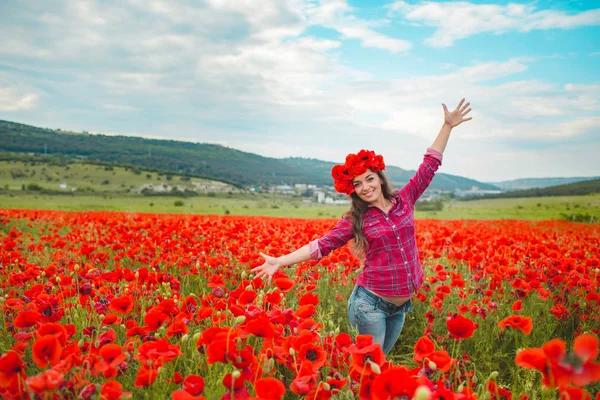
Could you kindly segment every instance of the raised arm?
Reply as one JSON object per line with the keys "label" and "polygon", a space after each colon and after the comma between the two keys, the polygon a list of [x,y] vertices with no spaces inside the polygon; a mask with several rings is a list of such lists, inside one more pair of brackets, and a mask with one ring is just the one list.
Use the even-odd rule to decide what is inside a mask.
{"label": "raised arm", "polygon": [[464,118],[471,110],[469,107],[470,103],[463,104],[466,99],[463,98],[454,111],[449,112],[445,104],[442,104],[444,112],[444,122],[437,136],[432,145],[428,148],[423,160],[416,173],[400,191],[402,198],[406,199],[410,204],[414,204],[417,200],[427,188],[431,182],[442,161],[443,152],[447,144],[451,130],[463,122],[471,120],[472,117]]}
{"label": "raised arm", "polygon": [[436,138],[430,147],[438,152],[443,153],[446,147],[451,130],[463,122],[471,120],[473,117],[464,118],[472,109],[467,107],[471,104],[468,102],[463,105],[465,99],[463,98],[455,109],[451,112],[449,112],[445,104],[442,104],[444,112],[444,122]]}

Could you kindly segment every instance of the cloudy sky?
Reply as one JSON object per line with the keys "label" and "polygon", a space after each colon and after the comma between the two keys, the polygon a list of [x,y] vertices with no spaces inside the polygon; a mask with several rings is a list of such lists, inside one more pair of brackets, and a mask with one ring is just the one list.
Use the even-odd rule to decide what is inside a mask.
{"label": "cloudy sky", "polygon": [[129,0],[25,1],[4,0],[0,4],[0,119],[53,128],[214,143],[271,157],[302,156],[342,163],[346,154],[366,147],[384,155],[387,163],[407,169],[416,169],[427,146],[432,143],[443,121],[441,102],[453,109],[462,96],[472,103],[473,120],[453,130],[441,171],[484,181],[496,181],[527,177],[574,176],[600,176],[600,7],[596,1],[463,2],[348,0]]}

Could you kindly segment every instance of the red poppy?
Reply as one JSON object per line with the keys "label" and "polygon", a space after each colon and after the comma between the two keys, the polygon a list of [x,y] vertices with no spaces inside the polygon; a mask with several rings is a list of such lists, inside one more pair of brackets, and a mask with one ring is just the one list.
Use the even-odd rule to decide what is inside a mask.
{"label": "red poppy", "polygon": [[65,383],[63,373],[62,373],[54,369],[49,369],[35,376],[30,377],[26,379],[26,384],[29,390],[37,393],[41,393],[47,391],[53,391]]}
{"label": "red poppy", "polygon": [[318,370],[322,366],[326,363],[326,355],[324,349],[320,346],[313,343],[306,343],[301,346],[299,351],[297,360],[300,362],[306,360],[310,362],[314,371]]}
{"label": "red poppy", "polygon": [[156,379],[158,374],[158,369],[149,369],[143,366],[138,370],[135,380],[134,385],[136,387],[142,387],[152,385]]}
{"label": "red poppy", "polygon": [[204,390],[205,384],[203,377],[198,375],[189,375],[184,379],[183,386],[184,390],[193,396],[197,396],[201,394]]}
{"label": "red poppy", "polygon": [[370,373],[372,370],[371,363],[375,363],[379,366],[381,366],[385,360],[385,355],[379,344],[376,343],[359,349],[352,350],[352,366],[359,374]]}
{"label": "red poppy", "polygon": [[441,350],[442,351],[436,351],[432,353],[428,356],[429,360],[433,362],[436,366],[436,369],[442,372],[448,372],[453,364],[455,360],[451,358],[449,354],[445,351]]}
{"label": "red poppy", "polygon": [[256,395],[260,398],[266,400],[278,400],[282,399],[286,392],[286,388],[280,380],[273,378],[263,378],[256,381],[254,385]]}
{"label": "red poppy", "polygon": [[34,361],[39,368],[43,368],[47,365],[53,366],[57,364],[60,359],[62,347],[58,338],[54,335],[46,335],[39,338],[33,343],[32,350],[32,357]]}
{"label": "red poppy", "polygon": [[529,335],[533,328],[532,318],[515,315],[511,315],[498,323],[499,326],[503,329],[510,327],[514,329],[520,330],[527,335]]}
{"label": "red poppy", "polygon": [[448,317],[446,321],[446,326],[450,334],[457,340],[464,339],[471,337],[473,333],[477,326],[472,320],[466,318],[459,314],[454,314]]}
{"label": "red poppy", "polygon": [[167,338],[171,338],[174,336],[180,336],[184,335],[188,333],[188,326],[182,321],[178,321],[174,322],[167,328],[166,333]]}
{"label": "red poppy", "polygon": [[206,400],[204,396],[194,396],[188,393],[187,391],[183,390],[179,390],[172,392],[171,395],[172,400]]}
{"label": "red poppy", "polygon": [[295,282],[287,278],[277,278],[276,280],[275,278],[273,282],[282,292],[286,293],[290,291],[293,287]]}
{"label": "red poppy", "polygon": [[132,394],[128,392],[124,393],[122,386],[119,382],[113,380],[107,382],[103,384],[100,393],[100,400],[118,400],[123,397],[127,397]]}
{"label": "red poppy", "polygon": [[424,336],[419,339],[415,345],[414,350],[414,356],[413,358],[415,362],[419,362],[423,360],[423,359],[427,357],[435,351],[435,346],[432,340],[428,336]]}
{"label": "red poppy", "polygon": [[128,294],[115,298],[110,302],[109,309],[114,312],[121,314],[127,314],[132,311],[134,307],[133,296]]}
{"label": "red poppy", "polygon": [[16,328],[25,329],[34,326],[40,322],[43,316],[37,311],[24,310],[19,312],[19,314],[15,318],[13,324]]}
{"label": "red poppy", "polygon": [[245,329],[247,333],[267,339],[273,338],[276,333],[273,324],[265,317],[260,317],[248,321],[245,326]]}
{"label": "red poppy", "polygon": [[418,376],[405,366],[393,367],[375,377],[371,385],[371,395],[373,400],[383,400],[406,397],[412,399],[416,389],[427,380],[426,378]]}
{"label": "red poppy", "polygon": [[116,344],[107,344],[101,347],[99,353],[105,362],[107,362],[110,366],[114,367],[120,364],[128,358],[122,351],[122,347]]}
{"label": "red poppy", "polygon": [[61,345],[64,346],[69,336],[65,327],[61,324],[52,322],[53,323],[47,323],[39,327],[36,331],[36,335],[39,337],[47,335],[55,335],[58,339]]}
{"label": "red poppy", "polygon": [[23,380],[26,376],[25,371],[25,365],[21,359],[18,353],[14,351],[9,351],[0,357],[0,388],[7,388],[11,386],[16,382],[18,383],[19,379]]}

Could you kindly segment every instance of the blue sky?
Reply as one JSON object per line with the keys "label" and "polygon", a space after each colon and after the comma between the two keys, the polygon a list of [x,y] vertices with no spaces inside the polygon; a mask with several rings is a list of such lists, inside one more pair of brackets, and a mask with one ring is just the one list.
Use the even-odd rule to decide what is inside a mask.
{"label": "blue sky", "polygon": [[342,163],[346,154],[365,148],[383,154],[387,164],[414,170],[442,124],[442,102],[452,109],[463,96],[471,103],[473,120],[453,130],[440,171],[489,182],[529,177],[600,176],[600,5],[592,1],[467,2],[344,0],[227,0],[183,1],[149,0],[100,1],[91,0],[38,2],[9,0],[0,3],[0,119],[60,129],[214,143],[271,157],[302,156]]}

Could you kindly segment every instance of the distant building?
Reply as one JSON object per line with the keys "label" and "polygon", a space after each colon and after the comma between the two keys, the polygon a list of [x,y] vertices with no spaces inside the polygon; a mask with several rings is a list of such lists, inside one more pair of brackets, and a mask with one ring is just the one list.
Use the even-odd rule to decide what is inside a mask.
{"label": "distant building", "polygon": [[300,190],[306,190],[307,188],[307,184],[296,184],[294,185],[295,189]]}
{"label": "distant building", "polygon": [[316,193],[317,195],[317,202],[320,203],[324,203],[325,201],[325,193],[321,191],[320,191]]}

